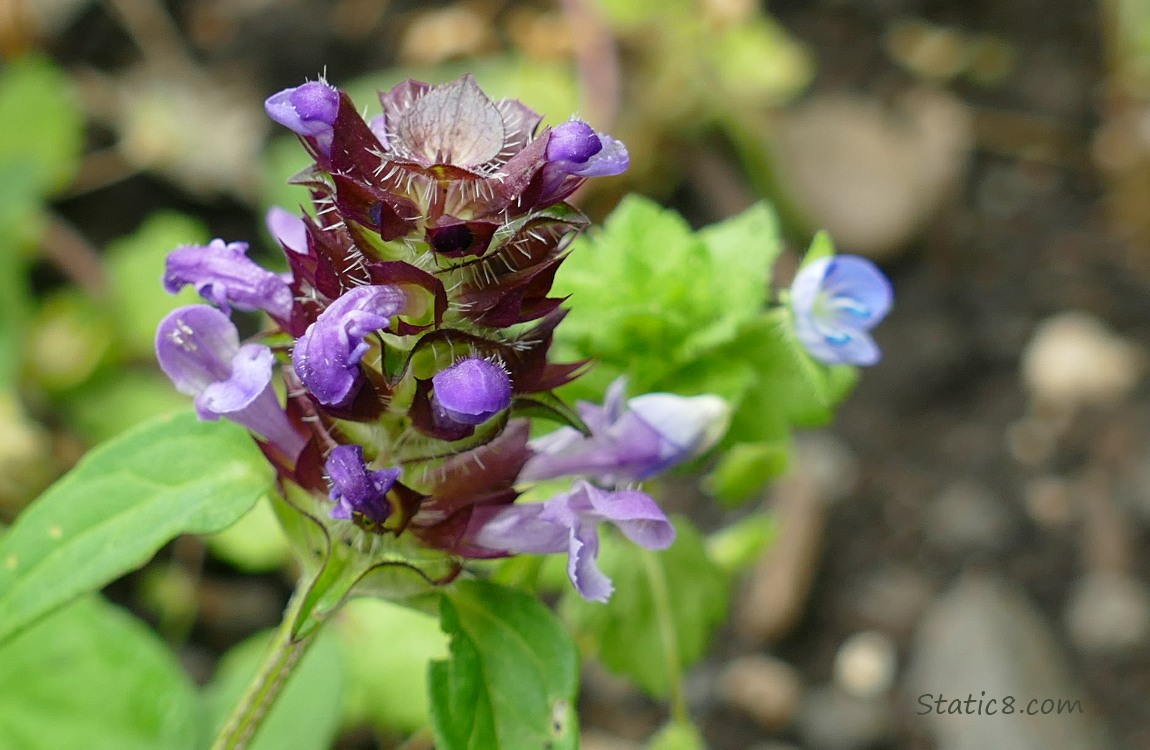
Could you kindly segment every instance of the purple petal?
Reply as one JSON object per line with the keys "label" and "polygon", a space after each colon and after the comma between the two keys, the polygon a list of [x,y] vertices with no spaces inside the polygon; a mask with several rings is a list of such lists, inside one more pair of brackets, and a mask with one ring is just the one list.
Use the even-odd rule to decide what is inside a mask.
{"label": "purple petal", "polygon": [[293,460],[307,442],[291,424],[279,403],[271,383],[274,361],[272,351],[264,346],[252,344],[239,346],[238,333],[228,317],[215,309],[202,304],[177,309],[164,318],[158,327],[156,341],[157,358],[162,369],[181,393],[195,397],[197,413],[201,419],[212,420],[223,416],[262,436]]}
{"label": "purple petal", "polygon": [[569,541],[567,570],[570,580],[582,597],[590,601],[607,602],[613,592],[613,584],[597,565],[597,559],[599,551],[599,537],[594,524],[578,524],[572,531]]}
{"label": "purple petal", "polygon": [[391,506],[385,496],[400,475],[402,469],[396,468],[377,470],[370,470],[364,462],[362,446],[356,445],[340,445],[332,450],[325,464],[325,469],[331,481],[330,497],[338,502],[331,512],[331,517],[339,519],[351,519],[354,514],[360,514],[376,523],[383,523],[391,513]]}
{"label": "purple petal", "polygon": [[184,395],[198,397],[210,384],[230,378],[232,358],[240,351],[238,332],[227,315],[207,305],[194,305],[176,309],[165,317],[158,326],[156,341],[157,358],[162,370],[173,382],[177,390]]}
{"label": "purple petal", "polygon": [[624,402],[624,380],[619,378],[609,388],[603,408],[583,401],[576,406],[591,432],[589,438],[569,427],[562,428],[529,443],[534,454],[524,467],[519,477],[522,482],[563,476],[581,475],[593,477],[605,484],[645,479],[703,453],[717,442],[725,432],[731,410],[725,402],[714,396],[681,397],[673,394],[649,394]]}
{"label": "purple petal", "polygon": [[271,119],[300,135],[312,139],[323,153],[329,154],[333,137],[333,127],[339,110],[339,92],[322,80],[279,91],[265,101],[265,110]]}
{"label": "purple petal", "polygon": [[360,379],[358,364],[370,347],[365,340],[371,333],[388,328],[391,317],[403,309],[405,296],[396,286],[370,285],[355,288],[345,293],[324,310],[299,339],[294,347],[292,357],[295,370],[304,384],[320,403],[335,406],[342,405],[353,396]]}
{"label": "purple petal", "polygon": [[267,212],[265,221],[269,233],[286,249],[297,254],[306,255],[308,251],[307,230],[304,221],[297,215],[278,206],[273,206]]}
{"label": "purple petal", "polygon": [[653,393],[640,396],[627,402],[628,409],[660,435],[659,463],[637,478],[644,479],[702,454],[719,441],[725,433],[730,419],[730,406],[721,398],[711,395],[686,397],[665,393]]}
{"label": "purple petal", "polygon": [[577,119],[573,119],[556,127],[551,132],[547,150],[548,161],[563,172],[580,177],[608,176],[622,174],[629,166],[629,155],[624,144],[610,136],[595,131],[587,124]]}
{"label": "purple petal", "polygon": [[649,495],[637,490],[626,490],[607,492],[586,483],[582,483],[581,490],[586,493],[594,512],[585,515],[614,523],[629,540],[646,548],[657,550],[667,548],[675,539],[675,529],[656,502]]}
{"label": "purple petal", "polygon": [[541,518],[545,506],[539,502],[500,508],[475,508],[467,534],[474,544],[492,550],[510,553],[544,554],[562,552],[568,548],[569,527]]}
{"label": "purple petal", "polygon": [[290,318],[293,301],[290,287],[280,276],[261,267],[245,256],[249,245],[241,242],[227,243],[220,239],[215,239],[208,246],[182,245],[167,256],[164,286],[171,293],[176,293],[186,285],[193,285],[201,296],[227,313],[232,306],[245,310],[264,310],[280,319]]}
{"label": "purple petal", "polygon": [[548,160],[553,162],[560,161],[584,164],[593,156],[603,150],[603,144],[595,130],[581,120],[573,119],[559,125],[551,130],[546,153]]}
{"label": "purple petal", "polygon": [[463,359],[433,376],[433,405],[452,421],[463,424],[478,425],[510,406],[512,390],[509,376],[501,365],[475,356]]}

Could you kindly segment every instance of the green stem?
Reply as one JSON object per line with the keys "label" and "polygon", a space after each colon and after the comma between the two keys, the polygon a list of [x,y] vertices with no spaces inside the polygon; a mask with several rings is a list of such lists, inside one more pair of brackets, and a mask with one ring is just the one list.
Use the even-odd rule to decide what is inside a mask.
{"label": "green stem", "polygon": [[641,548],[641,557],[650,583],[654,608],[660,637],[666,657],[672,717],[676,723],[690,726],[690,721],[682,681],[682,673],[679,643],[671,610],[669,588],[663,571],[652,552]]}
{"label": "green stem", "polygon": [[263,722],[299,660],[313,641],[318,629],[313,629],[306,635],[299,637],[293,635],[298,614],[307,598],[306,593],[313,588],[309,585],[296,591],[281,623],[275,634],[264,661],[250,684],[232,712],[212,747],[212,750],[242,750],[247,747]]}
{"label": "green stem", "polygon": [[252,740],[299,661],[315,638],[320,627],[339,606],[367,568],[363,564],[356,566],[357,556],[342,545],[337,544],[314,579],[302,578],[271,643],[263,663],[224,725],[211,750],[244,750]]}

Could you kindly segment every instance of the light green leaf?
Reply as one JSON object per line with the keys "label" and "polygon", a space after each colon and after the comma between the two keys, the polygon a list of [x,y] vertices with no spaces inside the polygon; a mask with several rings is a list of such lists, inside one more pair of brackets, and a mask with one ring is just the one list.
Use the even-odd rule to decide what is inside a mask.
{"label": "light green leaf", "polygon": [[201,709],[195,689],[174,656],[142,622],[96,596],[88,596],[62,609],[0,647],[0,747],[24,750],[195,750],[200,747]]}
{"label": "light green leaf", "polygon": [[651,740],[648,744],[648,750],[706,750],[706,745],[702,737],[696,728],[690,724],[678,723],[671,723],[662,728]]}
{"label": "light green leaf", "polygon": [[741,326],[760,314],[766,300],[770,269],[780,249],[774,217],[766,205],[758,205],[739,216],[695,234],[679,215],[639,196],[630,196],[612,213],[601,230],[580,239],[556,277],[555,293],[572,295],[572,310],[557,332],[556,350],[559,357],[595,357],[599,365],[565,391],[569,397],[595,400],[616,376],[627,373],[635,394],[658,390],[686,393],[679,385],[706,386],[709,373],[726,380],[729,363],[715,361],[710,353],[735,339]]}
{"label": "light green leaf", "polygon": [[735,575],[749,568],[759,560],[777,536],[778,530],[777,518],[773,514],[757,512],[739,521],[725,526],[706,539],[706,548],[709,556],[719,568],[729,575]]}
{"label": "light green leaf", "polygon": [[788,439],[791,427],[810,427],[825,424],[833,417],[834,409],[850,391],[857,380],[857,370],[849,366],[827,366],[812,360],[795,336],[787,309],[779,308],[760,316],[743,327],[735,341],[714,355],[720,359],[739,358],[755,369],[757,381],[746,392],[733,417],[727,438],[728,443],[778,442]]}
{"label": "light green leaf", "polygon": [[187,398],[176,391],[167,377],[153,369],[114,367],[100,373],[68,396],[64,410],[72,427],[91,444],[98,444],[109,440],[149,419],[187,410]]}
{"label": "light green leaf", "polygon": [[767,481],[782,474],[787,468],[790,449],[789,441],[785,440],[750,443],[735,443],[721,453],[717,466],[704,479],[701,488],[727,506],[737,505],[754,497]]}
{"label": "light green leaf", "polygon": [[811,244],[800,265],[805,266],[814,261],[819,259],[831,257],[836,254],[835,247],[829,234],[824,230],[820,230],[815,235],[812,240]]}
{"label": "light green leaf", "polygon": [[177,295],[168,294],[161,283],[165,269],[165,260],[169,252],[183,244],[202,244],[208,241],[206,229],[199,221],[178,213],[162,212],[149,216],[133,234],[109,244],[107,251],[107,267],[113,295],[113,317],[118,327],[122,342],[129,356],[152,357],[156,327],[163,316],[177,307],[202,301],[190,286]]}
{"label": "light green leaf", "polygon": [[244,573],[267,573],[284,567],[291,561],[291,546],[268,500],[261,500],[241,519],[220,533],[209,536],[206,542],[213,555],[227,562]]}
{"label": "light green leaf", "polygon": [[698,534],[687,520],[676,519],[677,538],[670,548],[657,553],[639,548],[614,533],[601,533],[600,567],[612,580],[616,590],[607,606],[583,600],[575,591],[566,592],[561,602],[561,613],[573,624],[580,642],[610,670],[628,677],[650,694],[659,698],[668,695],[674,677],[702,657],[715,628],[726,618],[730,581],[708,556]]}
{"label": "light green leaf", "polygon": [[441,626],[451,637],[451,659],[433,662],[430,667],[430,692],[433,724],[438,750],[486,750],[490,748],[542,748],[574,750],[578,744],[575,704],[578,676],[578,656],[573,641],[555,617],[538,599],[525,593],[482,581],[463,581],[441,598]]}
{"label": "light green leaf", "polygon": [[722,84],[715,93],[725,98],[715,104],[730,106],[732,98],[758,108],[776,106],[787,102],[808,86],[816,70],[809,52],[769,16],[759,15],[741,23],[732,25],[717,33],[707,48],[709,60]]}
{"label": "light green leaf", "polygon": [[346,603],[331,626],[339,640],[349,681],[348,698],[345,714],[347,724],[369,723],[381,729],[412,732],[429,725],[428,684],[428,665],[432,659],[443,659],[448,655],[447,640],[434,617],[397,604],[374,598],[358,598]]}
{"label": "light green leaf", "polygon": [[[331,747],[339,731],[345,681],[342,658],[335,637],[325,629],[320,631],[288,678],[288,682],[270,709],[269,713],[247,750],[326,750]],[[269,631],[248,639],[230,650],[224,657],[210,683],[205,687],[205,701],[213,736],[221,729],[229,714],[260,666],[271,638]]]}
{"label": "light green leaf", "polygon": [[0,543],[0,644],[78,595],[98,588],[146,562],[164,544],[179,534],[215,532],[233,523],[270,489],[271,470],[246,431],[229,422],[199,422],[191,412],[154,420],[88,453],[79,464],[27,508]]}
{"label": "light green leaf", "polygon": [[37,195],[46,196],[64,186],[78,167],[84,136],[84,122],[66,75],[45,58],[27,57],[9,63],[0,76],[0,174],[11,168],[27,169],[23,189]]}

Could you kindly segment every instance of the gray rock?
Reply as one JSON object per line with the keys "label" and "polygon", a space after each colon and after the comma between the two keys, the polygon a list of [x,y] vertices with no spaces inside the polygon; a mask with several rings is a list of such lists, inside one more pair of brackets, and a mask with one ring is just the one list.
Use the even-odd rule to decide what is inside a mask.
{"label": "gray rock", "polygon": [[926,523],[926,531],[929,538],[944,550],[953,552],[994,551],[1004,548],[1015,534],[1016,526],[1013,519],[1001,500],[983,485],[967,481],[957,481],[946,488],[933,502],[928,512]]}
{"label": "gray rock", "polygon": [[720,691],[728,704],[744,712],[765,728],[772,730],[783,729],[790,724],[799,706],[802,693],[801,678],[794,668],[778,659],[760,655],[752,655],[737,658],[727,666],[720,679]]}
{"label": "gray rock", "polygon": [[862,698],[850,695],[832,686],[825,686],[808,692],[801,707],[797,721],[799,734],[804,743],[815,750],[863,750],[887,740],[893,733],[893,713],[891,703],[885,698]]}
{"label": "gray rock", "polygon": [[1104,571],[1086,574],[1078,581],[1071,594],[1065,614],[1067,629],[1076,646],[1086,651],[1107,652],[1119,652],[1143,646],[1150,635],[1150,592],[1142,582],[1132,576]]}
{"label": "gray rock", "polygon": [[[1112,747],[1082,690],[1072,679],[1065,658],[1043,618],[1020,592],[1000,580],[970,575],[935,603],[925,616],[914,641],[906,691],[911,710],[920,715],[935,736],[938,750],[1108,750]],[[1069,701],[1067,712],[1040,714],[1045,707],[1056,711],[1058,701]],[[1032,706],[1038,715],[1026,714]]]}

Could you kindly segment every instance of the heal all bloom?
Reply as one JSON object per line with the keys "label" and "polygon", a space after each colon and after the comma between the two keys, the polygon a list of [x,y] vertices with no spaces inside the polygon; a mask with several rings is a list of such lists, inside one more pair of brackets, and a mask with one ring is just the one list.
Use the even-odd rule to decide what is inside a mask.
{"label": "heal all bloom", "polygon": [[[408,535],[454,559],[534,552],[567,552],[572,582],[585,597],[603,601],[611,587],[596,565],[598,523],[609,520],[634,542],[653,548],[667,547],[675,531],[651,497],[628,486],[702,451],[717,439],[727,412],[718,400],[655,394],[624,401],[622,383],[612,388],[605,406],[579,405],[589,436],[569,427],[533,442],[520,409],[581,374],[585,363],[553,363],[547,357],[553,333],[565,314],[549,287],[573,237],[587,222],[565,199],[588,178],[618,174],[628,167],[624,144],[574,118],[549,130],[536,113],[515,100],[491,101],[469,75],[438,87],[409,80],[380,95],[382,114],[366,123],[345,93],[320,80],[277,93],[266,101],[268,116],[297,134],[315,162],[299,176],[315,200],[315,219],[273,209],[267,224],[285,252],[291,272],[275,275],[246,257],[247,245],[221,241],[179,248],[169,256],[164,284],[172,293],[190,284],[211,304],[179,308],[160,323],[156,355],[179,390],[193,396],[202,418],[228,417],[255,432],[285,487],[299,487],[325,508],[334,537],[351,543],[357,534]],[[259,343],[240,344],[230,310],[265,310],[280,331]],[[540,504],[515,503],[525,482],[572,476],[572,489]],[[282,406],[271,385],[278,370],[288,400]]]}

